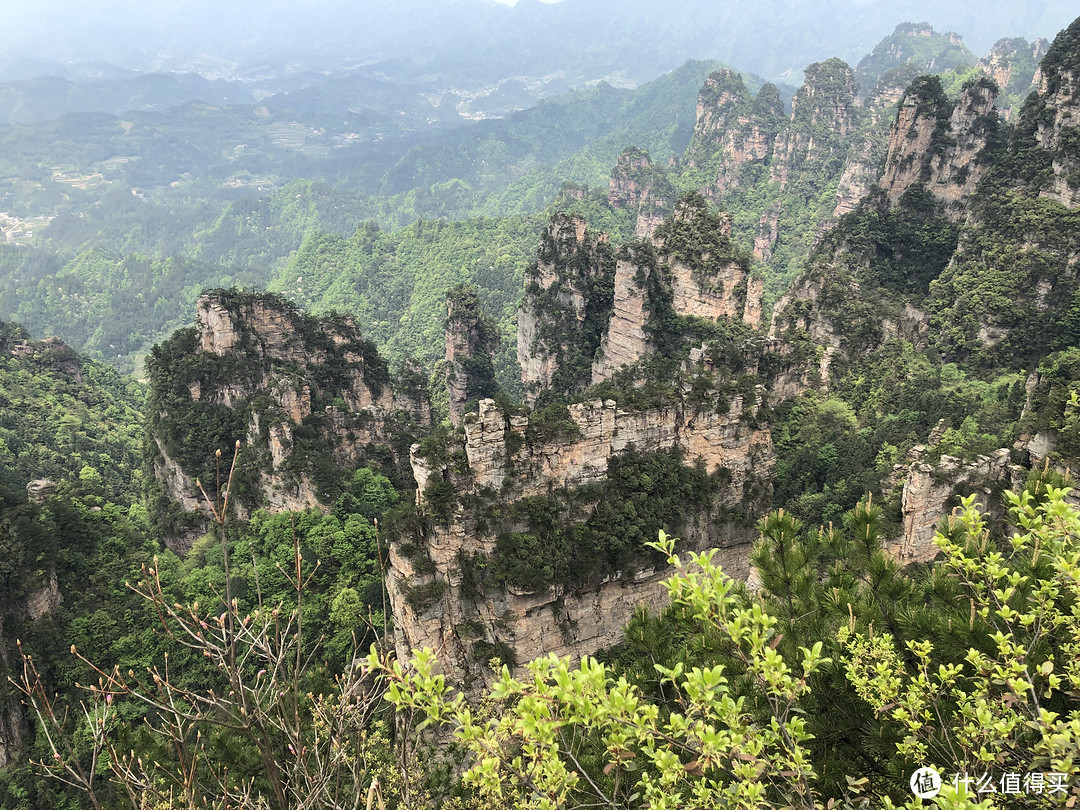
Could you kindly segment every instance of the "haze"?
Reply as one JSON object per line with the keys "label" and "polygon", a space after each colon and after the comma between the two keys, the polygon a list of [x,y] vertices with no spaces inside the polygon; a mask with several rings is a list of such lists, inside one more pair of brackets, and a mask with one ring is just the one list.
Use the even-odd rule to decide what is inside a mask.
{"label": "haze", "polygon": [[799,82],[804,65],[836,55],[853,64],[902,21],[927,21],[940,31],[956,31],[976,53],[985,53],[1000,36],[1051,37],[1071,20],[1076,4],[1065,0],[965,2],[853,0],[742,3],[729,0],[567,0],[549,5],[536,0],[408,0],[404,2],[325,0],[236,0],[229,3],[195,0],[164,4],[116,0],[92,3],[50,0],[38,3],[5,4],[0,19],[8,41],[0,61],[0,80],[53,74],[73,78],[109,75],[109,70],[195,72],[214,77],[249,79],[305,70],[334,71],[383,61],[409,73],[444,75],[455,84],[468,78],[542,77],[561,70],[573,84],[605,78],[634,86],[691,59],[714,58],[771,79]]}

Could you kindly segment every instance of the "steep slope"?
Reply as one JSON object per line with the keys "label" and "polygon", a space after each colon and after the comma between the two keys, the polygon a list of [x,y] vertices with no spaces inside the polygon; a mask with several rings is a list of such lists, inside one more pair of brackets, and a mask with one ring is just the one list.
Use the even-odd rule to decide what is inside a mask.
{"label": "steep slope", "polygon": [[[685,156],[686,180],[733,214],[733,227],[737,242],[754,245],[754,256],[770,268],[767,277],[773,295],[788,285],[820,232],[828,224],[827,214],[837,206],[837,188],[854,148],[869,136],[868,121],[874,121],[859,107],[854,70],[838,58],[807,66],[804,83],[794,96],[790,115],[786,116],[775,89],[768,84],[751,100],[739,76],[729,71],[712,74],[699,95],[697,127]],[[865,163],[874,150],[872,145],[863,147]]]}
{"label": "steep slope", "polygon": [[363,338],[351,317],[318,319],[303,315],[292,304],[274,295],[218,290],[199,297],[197,327],[181,330],[153,350],[148,361],[150,458],[155,478],[154,517],[171,544],[182,550],[204,529],[208,511],[197,482],[201,482],[211,499],[223,498],[232,448],[242,448],[242,460],[229,499],[241,516],[258,507],[295,510],[332,504],[341,492],[342,479],[362,463],[377,466],[397,481],[415,433],[431,423],[424,377],[405,367],[392,385],[389,368],[372,344]]}
{"label": "steep slope", "polygon": [[140,450],[144,393],[139,386],[121,377],[117,372],[76,353],[57,338],[35,341],[19,325],[0,322],[0,485],[22,491],[30,482],[45,479],[57,482],[82,479],[95,484],[100,493],[119,503],[130,503],[139,496],[141,469]]}
{"label": "steep slope", "polygon": [[995,490],[1022,482],[1032,464],[1076,465],[1075,416],[1068,396],[1079,384],[1074,346],[1080,338],[1075,306],[1080,294],[1080,230],[1072,123],[1080,113],[1075,85],[1080,45],[1080,19],[1055,39],[1042,63],[1039,89],[1030,95],[1011,129],[993,107],[997,87],[984,77],[971,80],[954,103],[945,96],[937,79],[921,77],[907,90],[894,122],[879,188],[820,241],[801,277],[776,307],[770,334],[791,343],[803,336],[817,345],[828,401],[801,400],[780,418],[776,494],[799,518],[827,520],[869,488],[880,493],[897,521],[892,549],[906,561],[925,560],[937,553],[929,543],[936,514],[954,504],[958,493],[977,493],[991,511],[997,508]]}

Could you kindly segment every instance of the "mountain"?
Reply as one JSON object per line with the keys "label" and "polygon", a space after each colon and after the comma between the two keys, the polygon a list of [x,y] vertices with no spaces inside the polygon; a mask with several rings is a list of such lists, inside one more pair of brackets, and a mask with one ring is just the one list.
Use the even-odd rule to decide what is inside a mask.
{"label": "mountain", "polygon": [[[331,504],[343,494],[344,481],[362,464],[373,465],[400,482],[409,447],[419,431],[431,424],[425,378],[408,365],[392,379],[387,363],[348,316],[315,319],[301,314],[288,302],[273,295],[216,291],[200,295],[196,328],[180,330],[153,350],[148,359],[149,462],[153,470],[152,517],[171,547],[187,552],[194,540],[206,532],[210,520],[199,481],[215,500],[229,490],[233,507],[244,518],[257,508],[298,511]],[[243,445],[245,462],[235,479],[222,479],[221,455]]]}
{"label": "mountain", "polygon": [[[732,239],[732,219],[692,192],[644,239],[616,245],[575,216],[554,216],[528,275],[518,323],[518,354],[530,411],[483,398],[453,432],[436,434],[415,447],[411,458],[423,521],[410,521],[392,543],[389,588],[405,650],[433,648],[445,673],[471,689],[491,678],[483,663],[492,656],[517,665],[550,652],[577,657],[616,641],[610,627],[630,619],[637,603],[659,604],[661,568],[643,544],[660,526],[680,535],[687,548],[718,547],[725,571],[746,577],[755,519],[769,502],[814,525],[837,519],[870,491],[893,519],[884,527],[883,548],[902,564],[932,559],[934,525],[959,493],[976,491],[988,512],[1001,515],[986,492],[1022,485],[1032,468],[1080,449],[1066,394],[1077,382],[1075,307],[1079,229],[1071,122],[1076,117],[1080,19],[1055,39],[1041,65],[1039,85],[1010,129],[994,106],[998,87],[986,77],[969,82],[954,102],[937,77],[921,76],[905,90],[892,119],[883,169],[865,198],[823,235],[769,323],[761,319],[762,281]],[[769,174],[778,185],[798,182],[799,172],[846,154],[832,145],[854,132],[855,72],[839,61],[811,67],[789,122],[779,125]],[[752,145],[767,118],[730,71],[710,76],[699,109],[697,148],[710,141],[724,160],[760,160]],[[613,198],[645,193],[648,165],[643,156],[628,151],[612,181]],[[468,345],[447,323],[447,357],[459,364]]]}

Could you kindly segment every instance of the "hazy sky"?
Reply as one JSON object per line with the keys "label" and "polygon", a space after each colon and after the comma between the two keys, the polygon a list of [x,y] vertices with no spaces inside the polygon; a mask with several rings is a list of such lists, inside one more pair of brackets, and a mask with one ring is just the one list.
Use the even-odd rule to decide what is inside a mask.
{"label": "hazy sky", "polygon": [[263,75],[263,68],[332,69],[344,64],[390,60],[441,70],[448,65],[460,66],[464,75],[539,76],[573,68],[590,80],[615,75],[634,81],[646,80],[689,59],[714,58],[769,78],[799,84],[806,64],[837,56],[855,64],[899,23],[927,21],[940,31],[957,31],[979,56],[1001,37],[1051,38],[1077,15],[1076,0],[837,0],[605,0],[299,0],[43,0],[0,0],[0,78],[64,74],[70,65],[100,63],[135,70],[195,70],[216,76]]}

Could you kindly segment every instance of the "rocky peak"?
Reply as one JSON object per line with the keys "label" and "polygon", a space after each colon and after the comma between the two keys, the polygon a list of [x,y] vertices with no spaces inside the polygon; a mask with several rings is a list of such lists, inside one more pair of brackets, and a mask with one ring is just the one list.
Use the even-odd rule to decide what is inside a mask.
{"label": "rocky peak", "polygon": [[855,210],[861,201],[867,198],[878,179],[880,169],[886,154],[888,127],[895,114],[894,107],[901,101],[907,88],[921,72],[908,61],[899,67],[889,70],[879,78],[874,88],[867,96],[864,107],[867,119],[859,137],[851,149],[838,183],[836,202],[833,215],[836,219]]}
{"label": "rocky peak", "polygon": [[699,94],[697,104],[695,134],[706,134],[725,133],[743,110],[748,99],[748,94],[741,75],[727,68],[722,68],[708,76]]}
{"label": "rocky peak", "polygon": [[964,203],[985,171],[985,164],[978,159],[998,128],[998,118],[994,106],[998,91],[993,82],[984,79],[968,82],[954,106],[945,96],[937,77],[922,77],[914,82],[904,96],[891,131],[885,168],[879,185],[893,205],[915,184],[921,184],[941,203],[946,214],[956,221],[964,214]]}
{"label": "rocky peak", "polygon": [[[430,422],[425,391],[399,383],[400,392],[393,390],[388,366],[349,317],[311,318],[277,295],[218,290],[200,296],[197,305],[198,320],[195,329],[181,330],[153,350],[148,360],[150,435],[155,483],[161,494],[156,516],[173,548],[182,551],[206,527],[202,499],[195,481],[215,482],[214,450],[241,445],[241,494],[230,501],[242,515],[255,508],[294,509],[328,505],[334,498],[334,474],[348,474],[374,451],[379,459],[395,458],[403,442],[399,434],[408,434]],[[400,481],[401,471],[385,470]]]}
{"label": "rocky peak", "polygon": [[628,148],[620,156],[612,172],[609,188],[609,202],[614,208],[635,210],[637,214],[635,233],[639,238],[647,238],[652,234],[670,211],[676,196],[674,187],[663,168],[654,166],[645,150],[636,148]]}
{"label": "rocky peak", "polygon": [[699,94],[695,129],[687,155],[688,166],[709,170],[711,175],[707,190],[710,196],[720,196],[738,187],[740,182],[740,168],[746,164],[767,162],[772,153],[774,139],[784,120],[784,108],[775,85],[765,83],[755,98],[751,99],[739,74],[725,68],[710,75]]}
{"label": "rocky peak", "polygon": [[[553,390],[565,393],[585,387],[590,383],[590,368],[611,314],[615,260],[607,235],[589,232],[584,218],[557,213],[551,220],[539,246],[537,262],[527,271],[525,297],[518,315],[518,355],[527,402],[531,404],[543,390]],[[624,154],[620,161],[628,170],[632,161],[643,167],[648,156]],[[640,191],[629,192],[629,181],[621,184],[627,197]]]}
{"label": "rocky peak", "polygon": [[926,22],[914,23],[906,22],[898,25],[890,35],[882,40],[855,68],[861,86],[866,90],[873,88],[881,75],[890,70],[905,65],[912,65],[918,73],[931,74],[941,74],[963,65],[975,63],[976,55],[968,49],[959,35],[952,32],[938,33]]}
{"label": "rocky peak", "polygon": [[448,291],[446,299],[447,317],[445,323],[445,354],[450,417],[452,424],[459,425],[469,402],[493,395],[495,391],[493,357],[497,342],[497,332],[494,323],[481,312],[477,290],[469,285],[459,285]]}
{"label": "rocky peak", "polygon": [[805,82],[793,99],[790,120],[777,138],[769,178],[786,187],[792,172],[809,164],[820,164],[838,159],[846,153],[850,136],[856,128],[858,106],[854,71],[842,60],[834,58],[824,62],[812,64],[805,70]]}
{"label": "rocky peak", "polygon": [[1041,194],[1073,209],[1080,205],[1080,75],[1080,17],[1055,38],[1042,61],[1036,76],[1037,93],[1025,103],[1010,150],[1019,166],[1020,179],[1036,184]]}
{"label": "rocky peak", "polygon": [[997,41],[989,53],[977,62],[976,66],[982,73],[995,82],[1002,91],[1011,94],[1025,93],[1032,89],[1038,64],[1046,54],[1049,44],[1046,39],[1040,38],[1033,43],[1028,43],[1024,38],[1005,38]]}
{"label": "rocky peak", "polygon": [[703,196],[689,193],[677,203],[674,213],[657,230],[654,236],[655,245],[639,245],[623,250],[615,267],[613,310],[592,370],[592,383],[607,380],[623,367],[633,365],[656,352],[658,339],[670,345],[669,336],[650,328],[650,321],[664,322],[667,316],[700,318],[712,322],[722,319],[741,319],[755,327],[760,326],[762,281],[750,277],[748,257],[742,255],[731,240],[731,217],[726,212],[712,212]]}

